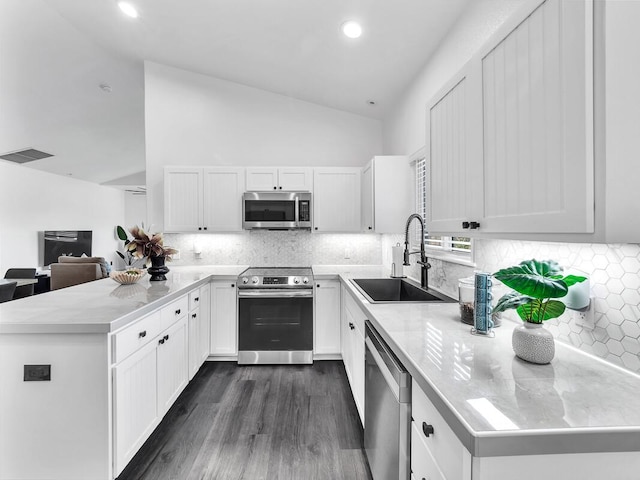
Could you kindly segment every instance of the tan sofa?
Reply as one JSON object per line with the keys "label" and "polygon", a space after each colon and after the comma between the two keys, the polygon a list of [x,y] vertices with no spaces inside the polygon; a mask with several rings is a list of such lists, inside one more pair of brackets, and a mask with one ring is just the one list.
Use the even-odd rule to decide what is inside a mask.
{"label": "tan sofa", "polygon": [[102,257],[78,257],[62,256],[58,258],[58,263],[51,264],[51,290],[55,290],[100,279],[108,277],[107,271],[108,267],[106,260]]}

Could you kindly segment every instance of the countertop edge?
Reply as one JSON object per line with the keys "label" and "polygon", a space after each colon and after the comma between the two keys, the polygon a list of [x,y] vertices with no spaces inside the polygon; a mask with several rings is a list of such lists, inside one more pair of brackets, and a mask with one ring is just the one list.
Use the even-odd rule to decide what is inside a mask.
{"label": "countertop edge", "polygon": [[[367,307],[371,305],[351,283],[348,275],[339,274],[340,281],[349,291],[367,314],[368,318],[401,361],[467,450],[473,457],[491,457],[529,455],[622,452],[640,452],[640,426],[626,427],[614,427],[520,430],[488,431],[475,431],[464,419],[412,359],[393,339],[380,324],[372,311]],[[516,441],[516,439],[526,439],[526,442]]]}

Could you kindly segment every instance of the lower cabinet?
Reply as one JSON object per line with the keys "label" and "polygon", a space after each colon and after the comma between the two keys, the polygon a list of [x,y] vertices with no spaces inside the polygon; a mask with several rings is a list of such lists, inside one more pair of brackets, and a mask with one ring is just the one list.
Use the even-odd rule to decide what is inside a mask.
{"label": "lower cabinet", "polygon": [[210,355],[227,357],[232,356],[237,356],[237,299],[235,282],[228,280],[215,280],[210,283],[211,291],[210,351]]}
{"label": "lower cabinet", "polygon": [[341,315],[340,308],[341,288],[339,280],[317,280],[315,292],[314,345],[314,355],[339,355],[341,352]]}
{"label": "lower cabinet", "polygon": [[341,336],[341,352],[346,372],[351,388],[354,399],[362,424],[364,427],[365,359],[365,349],[364,328],[366,317],[365,313],[361,310],[356,301],[345,287],[342,287]]}
{"label": "lower cabinet", "polygon": [[411,437],[411,469],[415,479],[444,480],[471,480],[471,456],[420,387],[414,380],[412,384],[412,414]]}
{"label": "lower cabinet", "polygon": [[189,294],[189,302],[190,308],[188,316],[189,356],[189,379],[191,380],[198,371],[208,356],[210,349],[209,345],[210,337],[210,287],[207,283]]}
{"label": "lower cabinet", "polygon": [[185,316],[162,332],[133,354],[114,366],[113,371],[115,475],[121,472],[150,434],[187,384],[188,379],[187,321]]}

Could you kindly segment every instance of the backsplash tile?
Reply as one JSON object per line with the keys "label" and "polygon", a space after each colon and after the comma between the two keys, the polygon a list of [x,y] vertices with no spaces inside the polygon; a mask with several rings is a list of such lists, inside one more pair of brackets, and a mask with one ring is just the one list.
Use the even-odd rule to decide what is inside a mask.
{"label": "backsplash tile", "polygon": [[[180,259],[172,262],[177,265],[217,264],[232,265],[244,264],[254,266],[306,266],[316,264],[381,265],[381,235],[369,234],[321,234],[304,231],[269,231],[255,230],[244,232],[225,234],[165,234],[165,243],[180,250]],[[194,247],[198,247],[201,252],[200,258],[195,258]]]}
{"label": "backsplash tile", "polygon": [[[459,279],[473,274],[474,270],[493,272],[531,258],[556,260],[567,270],[578,270],[590,277],[591,294],[594,298],[595,329],[590,330],[574,323],[567,313],[556,319],[548,320],[545,324],[558,340],[574,346],[632,371],[640,373],[640,244],[583,244],[497,240],[476,240],[474,244],[476,268],[468,267],[431,259],[430,284],[457,298],[457,283]],[[519,321],[515,312],[511,311],[507,315]]]}

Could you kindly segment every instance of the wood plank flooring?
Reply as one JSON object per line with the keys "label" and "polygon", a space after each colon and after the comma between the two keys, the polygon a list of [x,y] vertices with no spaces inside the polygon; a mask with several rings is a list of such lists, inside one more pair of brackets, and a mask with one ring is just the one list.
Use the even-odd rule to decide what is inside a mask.
{"label": "wood plank flooring", "polygon": [[371,475],[363,448],[362,429],[342,363],[338,361],[317,361],[311,366],[242,366],[229,362],[206,362],[158,427],[117,480],[319,480],[371,480]]}

